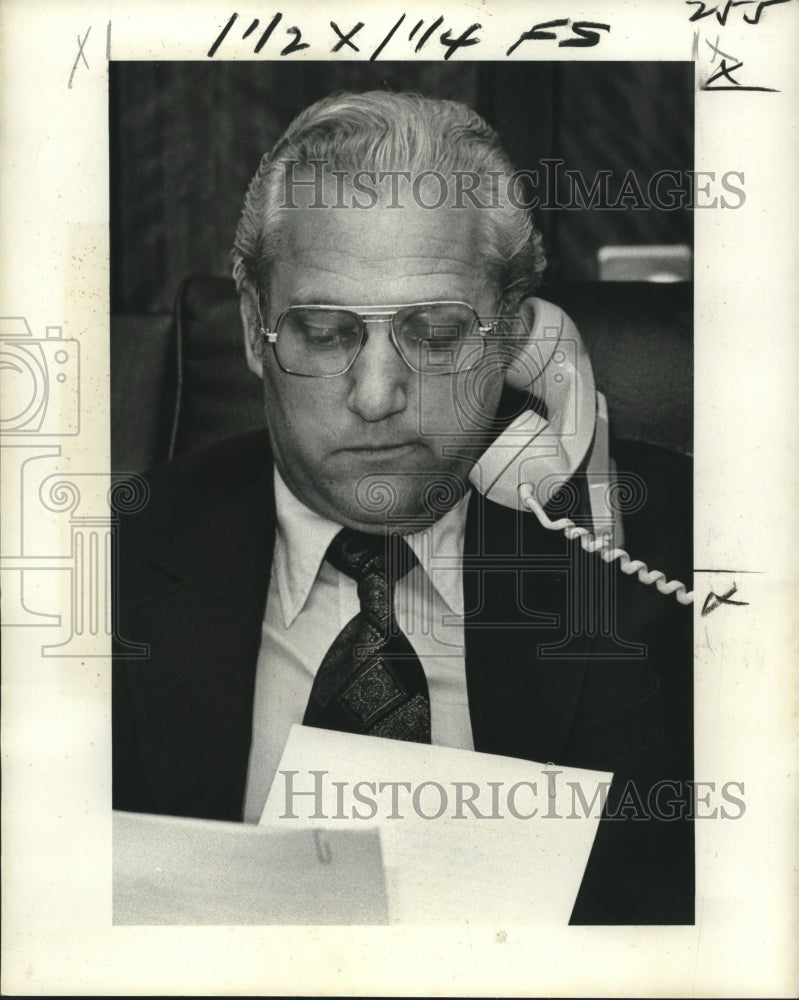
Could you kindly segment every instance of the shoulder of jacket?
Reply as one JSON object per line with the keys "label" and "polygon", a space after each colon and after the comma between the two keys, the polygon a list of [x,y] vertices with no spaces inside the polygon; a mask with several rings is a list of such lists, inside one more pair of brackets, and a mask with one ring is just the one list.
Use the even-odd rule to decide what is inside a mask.
{"label": "shoulder of jacket", "polygon": [[639,442],[616,442],[612,452],[616,464],[617,484],[614,497],[620,508],[624,530],[624,549],[632,559],[640,559],[652,570],[661,570],[669,579],[678,578],[691,590],[689,578],[693,567],[693,463],[691,457]]}
{"label": "shoulder of jacket", "polygon": [[[222,516],[223,512],[240,508],[243,499],[254,494],[262,499],[265,518],[272,498],[273,460],[266,432],[260,431],[221,440],[158,466],[142,474],[130,488],[130,494],[138,497],[135,503],[121,503],[115,511],[120,540],[129,557],[140,547],[146,549],[152,545],[162,549],[166,540],[196,531],[199,535]],[[118,496],[124,497],[123,483]]]}

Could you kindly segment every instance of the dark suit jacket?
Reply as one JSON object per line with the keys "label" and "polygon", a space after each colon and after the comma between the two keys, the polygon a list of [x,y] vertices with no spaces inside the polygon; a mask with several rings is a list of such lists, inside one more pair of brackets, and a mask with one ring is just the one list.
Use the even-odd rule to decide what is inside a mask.
{"label": "dark suit jacket", "polygon": [[[615,771],[615,780],[572,918],[573,923],[693,923],[693,831],[689,822],[659,822],[647,808],[647,795],[659,779],[685,783],[692,772],[692,611],[591,555],[560,533],[544,530],[534,516],[502,508],[473,493],[463,547],[467,686],[475,750],[540,761]],[[273,550],[275,517],[271,457],[265,432],[227,440],[156,469],[149,477],[150,500],[139,513],[119,516],[116,556],[116,640],[113,701],[114,806],[119,809],[241,821],[251,735],[254,679]],[[660,450],[627,444],[616,449],[618,468],[638,473],[646,485],[646,504],[626,520],[625,548],[634,556],[690,585],[691,550],[690,501],[679,503],[679,495],[690,497],[690,470],[685,459]],[[148,646],[147,658],[134,656],[136,642]]]}

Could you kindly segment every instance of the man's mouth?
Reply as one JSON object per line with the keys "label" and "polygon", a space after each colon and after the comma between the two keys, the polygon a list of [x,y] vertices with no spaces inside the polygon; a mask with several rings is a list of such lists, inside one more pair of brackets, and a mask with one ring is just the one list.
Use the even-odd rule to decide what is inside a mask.
{"label": "man's mouth", "polygon": [[368,444],[350,446],[342,450],[367,453],[375,451],[385,451],[400,450],[415,446],[419,442],[411,441],[403,442],[370,443]]}
{"label": "man's mouth", "polygon": [[340,453],[359,463],[384,463],[393,461],[404,462],[417,453],[422,446],[417,440],[398,442],[371,442],[367,444],[356,444],[340,449]]}

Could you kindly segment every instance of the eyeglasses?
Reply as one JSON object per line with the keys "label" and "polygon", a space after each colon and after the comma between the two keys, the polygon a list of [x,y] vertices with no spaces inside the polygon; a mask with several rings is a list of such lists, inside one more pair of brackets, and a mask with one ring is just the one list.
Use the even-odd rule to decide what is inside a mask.
{"label": "eyeglasses", "polygon": [[262,329],[262,334],[271,345],[280,368],[287,373],[310,377],[334,377],[345,373],[351,368],[367,340],[367,324],[388,324],[391,342],[406,365],[414,373],[428,375],[452,374],[474,367],[483,358],[486,336],[496,331],[497,322],[483,324],[474,309],[464,302],[444,301],[395,306],[356,306],[298,305],[290,307],[280,314],[273,330]]}

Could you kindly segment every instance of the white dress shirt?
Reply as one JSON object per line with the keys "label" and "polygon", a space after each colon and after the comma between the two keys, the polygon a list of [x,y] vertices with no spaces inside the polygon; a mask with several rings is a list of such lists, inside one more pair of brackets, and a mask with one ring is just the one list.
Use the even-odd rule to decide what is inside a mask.
{"label": "white dress shirt", "polygon": [[[302,722],[315,675],[329,647],[343,627],[360,611],[356,582],[340,572],[324,559],[325,551],[342,526],[315,514],[292,494],[275,469],[277,528],[274,555],[256,672],[252,739],[245,799],[244,821],[258,823],[292,724]],[[465,676],[462,571],[462,553],[468,495],[435,523],[405,537],[420,563],[395,587],[395,616],[417,653],[424,669],[430,694],[432,743],[473,750]]]}

